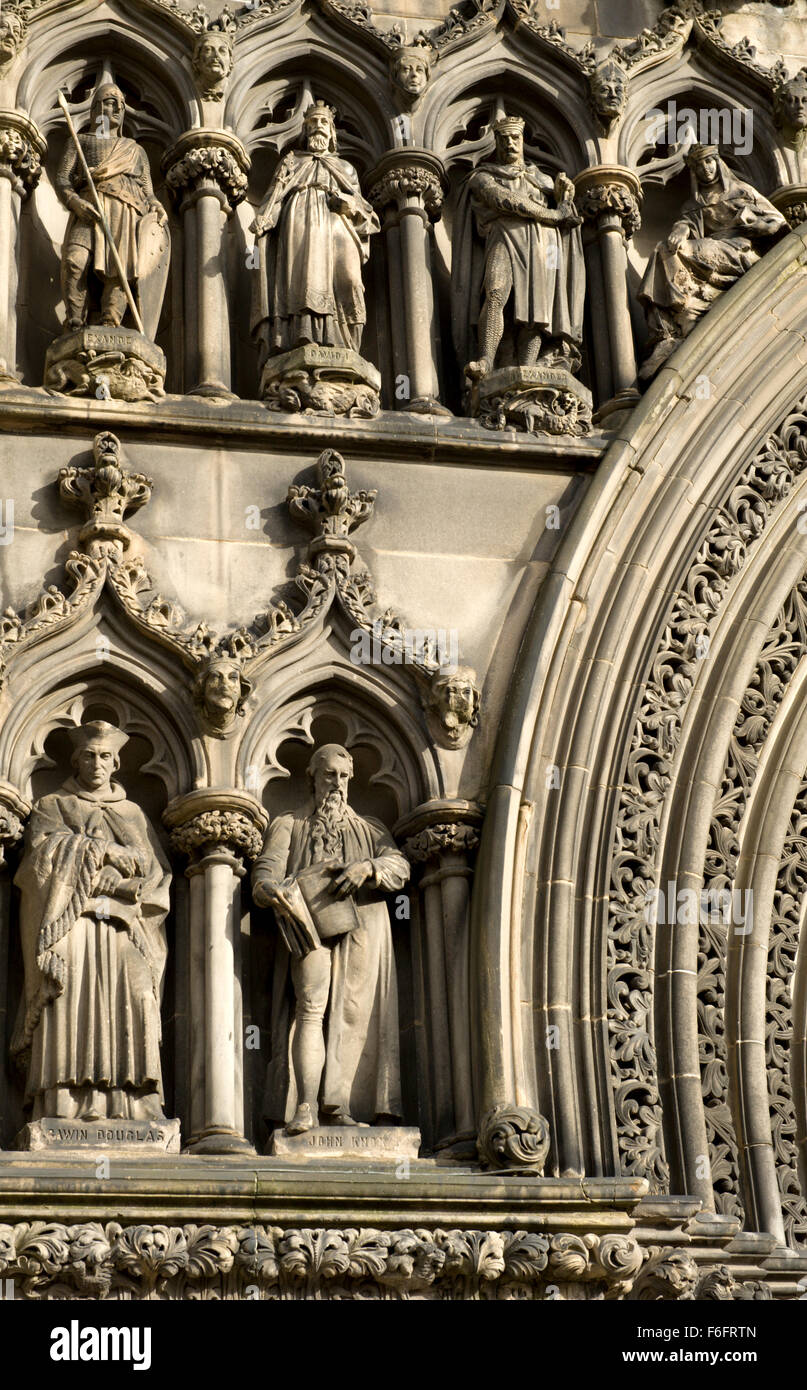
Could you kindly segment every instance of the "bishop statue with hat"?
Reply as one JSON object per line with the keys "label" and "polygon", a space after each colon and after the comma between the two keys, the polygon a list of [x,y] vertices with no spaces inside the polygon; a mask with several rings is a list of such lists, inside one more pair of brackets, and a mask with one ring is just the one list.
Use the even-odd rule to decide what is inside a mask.
{"label": "bishop statue with hat", "polygon": [[58,791],[35,802],[26,832],[25,851],[14,881],[21,894],[20,922],[26,986],[11,1050],[27,1065],[26,1101],[34,1121],[42,1118],[164,1120],[160,1054],[161,1031],[160,1006],[167,951],[164,923],[169,907],[170,869],[151,823],[114,779],[127,735],[111,724],[97,719],[74,730],[73,773]]}

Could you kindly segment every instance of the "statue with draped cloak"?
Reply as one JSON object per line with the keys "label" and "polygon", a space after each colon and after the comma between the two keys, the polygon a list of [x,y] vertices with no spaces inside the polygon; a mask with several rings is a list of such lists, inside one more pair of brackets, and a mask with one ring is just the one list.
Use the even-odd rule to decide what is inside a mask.
{"label": "statue with draped cloak", "polygon": [[347,803],[347,788],[353,768],[351,755],[340,745],[323,745],[313,755],[308,768],[315,801],[308,815],[280,815],[270,826],[262,853],[252,870],[253,896],[259,905],[273,907],[277,918],[288,922],[295,912],[292,894],[298,876],[320,864],[331,876],[333,901],[352,899],[355,905],[354,927],[292,954],[284,938],[278,938],[272,993],[271,1053],[263,1112],[270,1121],[285,1123],[287,1134],[299,1134],[318,1126],[320,1113],[330,1124],[353,1125],[402,1117],[396,972],[388,910],[381,894],[399,889],[409,879],[409,865],[380,821],[358,815]]}
{"label": "statue with draped cloak", "polygon": [[112,779],[126,735],[105,721],[93,721],[74,731],[73,774],[57,793],[42,797],[34,805],[26,833],[25,851],[14,882],[21,892],[20,923],[26,987],[11,1050],[27,1065],[26,1102],[33,1118],[164,1120],[160,1055],[162,986],[167,954],[164,920],[169,908],[170,870],[154,830],[141,810]]}
{"label": "statue with draped cloak", "polygon": [[783,215],[750,185],[740,180],[719,156],[717,146],[693,144],[685,157],[691,179],[691,196],[665,240],[658,244],[651,255],[638,295],[645,311],[649,332],[646,357],[638,374],[646,379],[655,373],[716,299],[758,261],[788,225]]}
{"label": "statue with draped cloak", "polygon": [[369,256],[369,238],[381,225],[370,204],[363,198],[355,168],[336,153],[336,135],[333,109],[318,101],[309,108],[304,119],[306,149],[289,151],[282,159],[252,226],[260,250],[260,263],[253,290],[252,333],[259,346],[259,371],[269,357],[308,344],[344,348],[359,353],[366,316],[362,269]]}
{"label": "statue with draped cloak", "polygon": [[547,365],[575,371],[580,364],[585,286],[585,273],[579,217],[574,206],[574,187],[564,173],[554,180],[524,159],[522,118],[505,117],[495,122],[496,159],[479,163],[465,182],[458,204],[452,250],[452,314],[454,341],[459,360],[470,381],[484,379],[498,367]]}

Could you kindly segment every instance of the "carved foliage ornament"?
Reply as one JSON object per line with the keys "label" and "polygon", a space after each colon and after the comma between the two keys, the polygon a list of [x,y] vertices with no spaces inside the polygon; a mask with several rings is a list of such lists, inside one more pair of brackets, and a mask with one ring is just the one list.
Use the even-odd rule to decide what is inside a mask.
{"label": "carved foliage ornament", "polygon": [[765,442],[721,507],[671,608],[644,687],[618,804],[615,839],[612,848],[607,958],[608,1023],[611,1040],[610,1056],[622,1172],[647,1176],[657,1189],[664,1190],[669,1175],[662,1148],[661,1113],[652,1029],[653,964],[655,928],[646,903],[656,892],[660,820],[684,716],[700,665],[697,653],[734,577],[742,567],[748,549],[758,539],[772,511],[788,495],[807,462],[807,401],[804,397]]}
{"label": "carved foliage ornament", "polygon": [[642,1264],[643,1252],[634,1238],[623,1234],[587,1235],[456,1229],[410,1230],[283,1228],[277,1226],[145,1225],[86,1223],[72,1226],[39,1221],[0,1226],[0,1276],[15,1280],[18,1297],[37,1300],[46,1298],[143,1299],[381,1299],[542,1299],[548,1284],[555,1285],[551,1297],[563,1296],[563,1285],[583,1285],[586,1297],[614,1299],[626,1297]]}

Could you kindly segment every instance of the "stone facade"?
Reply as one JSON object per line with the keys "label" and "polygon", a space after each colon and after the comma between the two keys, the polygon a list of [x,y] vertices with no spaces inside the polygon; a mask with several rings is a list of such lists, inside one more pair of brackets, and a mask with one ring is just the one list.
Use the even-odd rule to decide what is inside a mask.
{"label": "stone facade", "polygon": [[267,0],[188,6],[180,0],[6,0],[0,20],[0,579],[0,1273],[24,1299],[743,1300],[800,1298],[807,1279],[807,740],[807,562],[802,515],[807,504],[807,27],[801,5],[736,5],[724,17],[694,0],[548,9],[530,0],[461,0],[448,14],[428,3]]}

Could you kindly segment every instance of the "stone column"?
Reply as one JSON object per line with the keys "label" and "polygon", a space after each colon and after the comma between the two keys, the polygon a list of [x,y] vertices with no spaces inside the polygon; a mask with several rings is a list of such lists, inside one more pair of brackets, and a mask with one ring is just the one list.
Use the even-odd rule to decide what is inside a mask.
{"label": "stone column", "polygon": [[409,147],[387,152],[369,178],[369,198],[380,214],[387,253],[394,369],[396,376],[405,373],[409,378],[409,398],[399,401],[395,395],[395,405],[410,411],[448,415],[452,413],[439,404],[438,354],[438,331],[433,280],[432,223],[440,216],[447,179],[442,163],[431,151]]}
{"label": "stone column", "polygon": [[41,173],[41,160],[46,151],[46,143],[35,125],[20,111],[0,111],[0,387],[17,385],[20,379],[16,369],[17,240],[21,203],[33,192]]}
{"label": "stone column", "polygon": [[[605,165],[586,169],[576,177],[576,205],[593,233],[591,249],[593,262],[599,249],[599,275],[593,275],[595,290],[600,282],[607,329],[610,370],[610,396],[601,400],[597,414],[601,419],[617,410],[631,408],[639,398],[637,383],[637,368],[628,296],[626,241],[639,229],[641,188],[638,177],[626,167]],[[596,339],[599,306],[595,301],[592,305],[592,319]],[[595,343],[596,357],[600,355],[599,345]],[[604,381],[598,368],[598,384]]]}
{"label": "stone column", "polygon": [[807,221],[807,185],[797,184],[782,185],[769,195],[769,199],[773,204],[785,217],[792,230]]}
{"label": "stone column", "polygon": [[[8,1036],[9,1015],[16,1010],[18,1000],[9,999],[8,963],[9,959],[11,913],[11,884],[7,853],[21,841],[26,820],[31,808],[10,783],[0,783],[0,1039]],[[11,1142],[12,1135],[3,1132],[9,1117],[7,1067],[3,1064],[0,1068],[0,1149]]]}
{"label": "stone column", "polygon": [[424,803],[398,823],[395,836],[407,836],[402,847],[410,861],[420,869],[418,887],[421,897],[424,924],[423,969],[429,1028],[428,1050],[433,1065],[432,1086],[435,1130],[434,1143],[439,1148],[467,1145],[472,1153],[476,1135],[475,1095],[471,1064],[469,910],[473,852],[477,845],[481,811],[473,802],[447,800]]}
{"label": "stone column", "polygon": [[259,854],[269,819],[257,801],[243,790],[196,790],[171,802],[163,816],[171,834],[171,846],[191,858],[186,873],[190,881],[190,1081],[189,1150],[205,1153],[254,1152],[252,1144],[244,1136],[243,1078],[243,1029],[240,957],[240,880],[246,871],[243,860]]}
{"label": "stone column", "polygon": [[214,130],[193,130],[185,133],[162,159],[166,179],[183,218],[185,266],[184,303],[185,307],[184,364],[186,394],[232,398],[231,379],[229,310],[222,252],[224,225],[246,193],[250,159],[237,137],[227,132]]}

